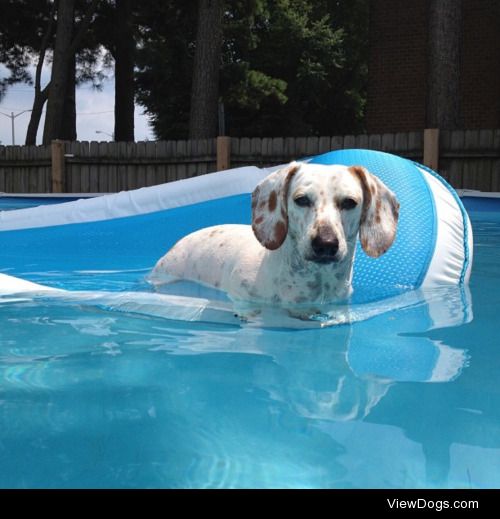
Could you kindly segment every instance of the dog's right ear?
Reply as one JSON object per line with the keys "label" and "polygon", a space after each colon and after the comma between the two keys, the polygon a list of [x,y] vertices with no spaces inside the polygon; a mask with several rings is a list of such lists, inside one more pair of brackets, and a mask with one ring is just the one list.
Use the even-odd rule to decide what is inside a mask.
{"label": "dog's right ear", "polygon": [[285,240],[288,232],[288,212],[287,201],[290,182],[300,167],[300,163],[292,162],[290,164],[279,170],[271,174],[258,184],[252,194],[252,228],[257,239],[263,246],[270,250],[275,250],[279,248]]}

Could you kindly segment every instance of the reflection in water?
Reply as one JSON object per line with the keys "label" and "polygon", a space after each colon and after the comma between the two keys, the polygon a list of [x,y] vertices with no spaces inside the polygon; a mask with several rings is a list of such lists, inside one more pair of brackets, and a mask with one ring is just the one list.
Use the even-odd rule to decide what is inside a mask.
{"label": "reflection in water", "polygon": [[[445,482],[450,462],[447,456],[450,435],[430,439],[425,433],[427,407],[436,419],[431,403],[422,405],[422,387],[443,387],[449,384],[420,384],[456,380],[468,360],[464,350],[440,339],[432,339],[429,331],[456,326],[472,320],[469,290],[447,287],[385,302],[384,312],[374,316],[372,307],[355,307],[353,316],[371,317],[348,325],[299,330],[265,329],[253,326],[188,325],[147,317],[133,319],[117,310],[152,315],[162,313],[157,296],[134,303],[127,294],[21,305],[12,311],[0,338],[1,372],[0,399],[0,465],[0,486],[10,483],[41,486],[52,480],[54,486],[354,486],[415,486]],[[194,320],[207,315],[202,304],[183,314]],[[392,389],[408,393],[397,401],[400,410],[386,414],[394,401]],[[223,315],[224,307],[212,309],[212,315]],[[425,473],[421,458],[428,459]],[[441,428],[447,417],[440,417]]]}
{"label": "reflection in water", "polygon": [[[272,357],[277,364],[287,372],[286,395],[278,396],[274,390],[275,397],[288,402],[301,415],[309,418],[347,421],[366,417],[386,393],[393,382],[447,382],[456,378],[466,364],[467,356],[465,351],[432,339],[423,334],[430,330],[462,325],[472,320],[472,308],[469,288],[453,286],[429,290],[420,290],[385,303],[384,309],[392,308],[390,312],[345,326],[337,327],[334,333],[326,333],[325,329],[309,334],[309,344],[304,345],[304,337],[299,333],[288,335],[286,344],[277,344],[274,336],[264,333],[256,333],[252,340],[245,343],[253,352],[259,351]],[[371,304],[353,309],[358,318],[374,313]],[[258,384],[264,387],[269,384],[268,378],[262,377]]]}
{"label": "reflection in water", "polygon": [[390,316],[390,322],[384,327],[377,318],[357,323],[350,341],[348,356],[348,361],[351,368],[357,375],[372,376],[394,381],[435,382],[447,382],[457,377],[466,363],[467,357],[464,350],[451,347],[439,341],[433,341],[428,336],[418,335],[433,329],[459,326],[472,320],[471,296],[468,287],[444,287],[444,288],[416,291],[416,297],[420,300],[416,304],[400,308],[398,312]]}

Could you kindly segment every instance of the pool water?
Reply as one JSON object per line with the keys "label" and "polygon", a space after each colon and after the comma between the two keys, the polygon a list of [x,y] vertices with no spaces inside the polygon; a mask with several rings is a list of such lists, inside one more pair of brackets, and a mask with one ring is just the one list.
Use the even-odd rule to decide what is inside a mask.
{"label": "pool water", "polygon": [[[121,311],[84,301],[45,300],[4,302],[0,307],[0,487],[213,488],[367,488],[498,488],[500,484],[500,361],[497,317],[500,298],[500,211],[471,211],[476,246],[470,290],[447,288],[420,293],[413,303],[353,324],[319,329],[291,330],[176,321],[155,316]],[[79,273],[32,273],[31,280],[63,286],[68,279],[85,289],[107,280],[106,290],[144,289],[144,272]]]}
{"label": "pool water", "polygon": [[83,194],[78,196],[67,195],[69,196],[61,195],[56,196],[52,195],[18,196],[0,193],[0,211],[4,211],[34,207],[42,205],[51,205],[74,201],[84,198],[91,198],[96,195]]}

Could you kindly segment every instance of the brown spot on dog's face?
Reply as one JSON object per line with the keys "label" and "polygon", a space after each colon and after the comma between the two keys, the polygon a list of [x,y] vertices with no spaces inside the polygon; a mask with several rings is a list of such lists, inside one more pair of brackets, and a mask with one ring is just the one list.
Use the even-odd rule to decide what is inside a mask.
{"label": "brown spot on dog's face", "polygon": [[349,172],[358,178],[363,191],[363,209],[360,224],[360,240],[363,248],[368,255],[375,258],[386,252],[390,247],[394,241],[399,212],[399,203],[393,193],[378,179],[372,175],[364,168],[359,166],[349,168]]}
{"label": "brown spot on dog's face", "polygon": [[277,240],[281,243],[283,242],[286,236],[287,232],[286,224],[282,221],[278,221],[275,226],[274,235],[276,240]]}
{"label": "brown spot on dog's face", "polygon": [[286,238],[287,230],[286,224],[282,221],[278,221],[275,225],[274,230],[274,234],[273,239],[266,244],[266,247],[270,250],[274,250],[278,249]]}
{"label": "brown spot on dog's face", "polygon": [[381,208],[382,202],[380,198],[377,198],[375,206],[375,222],[378,224],[382,223],[381,222]]}
{"label": "brown spot on dog's face", "polygon": [[277,195],[275,191],[272,191],[270,194],[269,198],[268,207],[270,212],[272,212],[276,209],[277,203]]}
{"label": "brown spot on dog's face", "polygon": [[[289,185],[294,175],[301,165],[296,163],[291,163],[290,165],[280,170],[273,173],[264,179],[256,188],[252,194],[252,228],[256,238],[265,247],[271,250],[275,250],[279,248],[286,237],[288,229],[288,217],[287,210]],[[264,218],[259,219],[260,215]]]}
{"label": "brown spot on dog's face", "polygon": [[350,173],[357,178],[361,186],[363,194],[363,203],[362,220],[366,217],[366,213],[372,201],[372,190],[370,189],[366,173],[364,168],[360,166],[353,166],[348,168]]}
{"label": "brown spot on dog's face", "polygon": [[390,205],[392,216],[396,223],[398,221],[399,215],[400,204],[395,199]]}
{"label": "brown spot on dog's face", "polygon": [[365,252],[370,255],[367,251],[368,251],[369,247],[368,238],[365,236],[360,236],[360,240],[362,247]]}

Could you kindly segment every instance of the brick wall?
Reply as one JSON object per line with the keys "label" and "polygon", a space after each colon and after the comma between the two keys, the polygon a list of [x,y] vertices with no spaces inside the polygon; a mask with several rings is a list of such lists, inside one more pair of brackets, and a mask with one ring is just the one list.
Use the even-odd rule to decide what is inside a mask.
{"label": "brick wall", "polygon": [[[367,132],[372,133],[394,132],[418,130],[425,128],[427,65],[427,0],[370,0],[370,44],[367,116]],[[464,0],[464,17],[461,82],[461,108],[463,128],[500,128],[500,0]]]}
{"label": "brick wall", "polygon": [[463,124],[465,128],[500,128],[500,2],[496,0],[466,0],[464,7],[464,18],[462,60],[462,72],[461,83]]}
{"label": "brick wall", "polygon": [[367,127],[368,133],[392,132],[416,130],[424,127],[425,120],[426,29],[426,0],[370,0],[370,47],[367,115]]}

